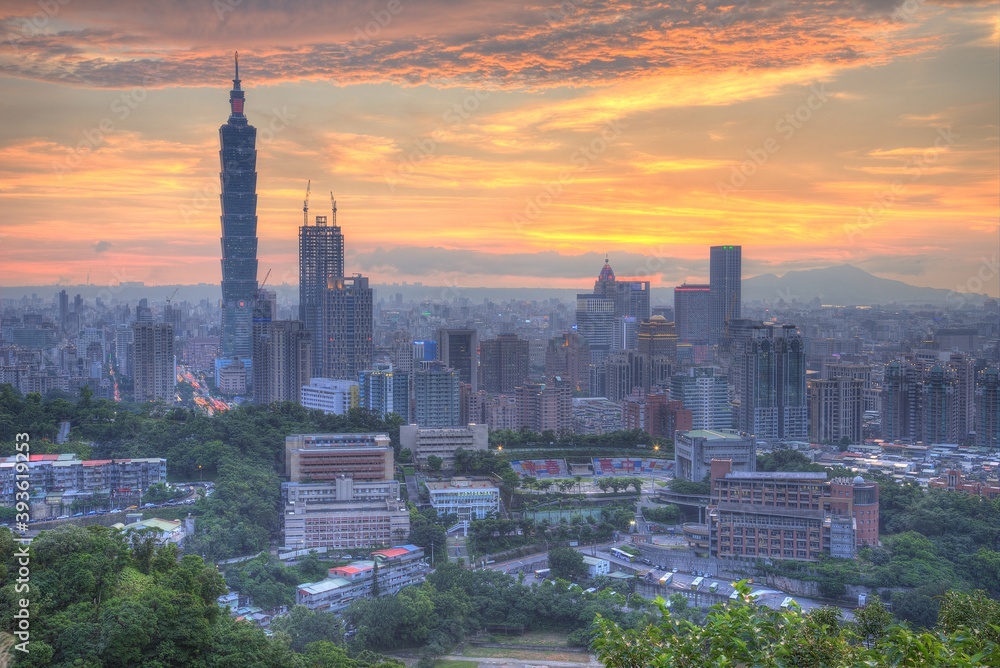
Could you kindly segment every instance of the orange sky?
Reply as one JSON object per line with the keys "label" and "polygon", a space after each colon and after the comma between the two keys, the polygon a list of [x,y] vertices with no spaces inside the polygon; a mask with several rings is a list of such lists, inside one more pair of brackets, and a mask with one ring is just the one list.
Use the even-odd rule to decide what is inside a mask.
{"label": "orange sky", "polygon": [[140,280],[149,283],[219,282],[218,126],[227,120],[233,50],[239,49],[247,118],[258,130],[260,274],[272,269],[270,283],[297,282],[296,238],[307,179],[313,180],[312,214],[326,214],[333,189],[346,237],[348,271],[368,273],[375,282],[418,281],[465,286],[588,286],[599,269],[595,254],[609,253],[619,276],[644,276],[663,287],[707,278],[707,245],[742,243],[745,276],[846,263],[914,284],[965,290],[970,277],[988,275],[983,291],[998,295],[1000,27],[996,2],[930,1],[634,3],[621,0],[543,2],[384,0],[316,4],[238,0],[155,2],[4,2],[0,31],[0,285],[16,285]]}

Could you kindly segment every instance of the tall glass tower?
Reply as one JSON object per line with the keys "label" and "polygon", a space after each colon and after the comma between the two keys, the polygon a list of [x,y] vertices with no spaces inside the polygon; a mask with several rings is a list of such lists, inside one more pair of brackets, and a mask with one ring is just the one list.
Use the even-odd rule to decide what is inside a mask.
{"label": "tall glass tower", "polygon": [[727,335],[730,321],[741,318],[741,246],[710,246],[710,292],[712,309],[710,324],[710,344],[718,344]]}
{"label": "tall glass tower", "polygon": [[235,67],[235,76],[230,96],[231,113],[226,124],[220,127],[221,194],[222,254],[222,288],[223,306],[222,329],[222,353],[225,358],[250,357],[252,350],[251,338],[253,305],[257,289],[256,148],[256,127],[249,125],[244,113],[244,94],[240,85],[237,53]]}
{"label": "tall glass tower", "polygon": [[332,201],[332,225],[327,225],[327,216],[315,216],[315,226],[309,226],[305,213],[303,224],[299,231],[299,292],[299,318],[313,337],[313,346],[311,366],[313,377],[321,377],[324,372],[324,347],[329,338],[324,329],[323,308],[328,282],[332,279],[344,277],[344,238],[336,217],[337,211],[336,202]]}

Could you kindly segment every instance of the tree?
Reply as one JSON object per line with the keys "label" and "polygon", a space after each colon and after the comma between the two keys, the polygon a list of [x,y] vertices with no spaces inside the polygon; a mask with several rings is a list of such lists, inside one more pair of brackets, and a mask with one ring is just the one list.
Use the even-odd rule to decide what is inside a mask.
{"label": "tree", "polygon": [[568,547],[554,547],[548,553],[548,564],[553,577],[571,581],[585,581],[588,577],[588,569],[582,554]]}
{"label": "tree", "polygon": [[854,614],[855,618],[854,627],[858,636],[869,650],[874,647],[886,636],[886,630],[892,621],[892,616],[878,596],[869,596],[864,607],[857,609]]}
{"label": "tree", "polygon": [[431,455],[427,458],[427,462],[429,470],[435,473],[440,473],[443,463],[443,459],[435,455]]}

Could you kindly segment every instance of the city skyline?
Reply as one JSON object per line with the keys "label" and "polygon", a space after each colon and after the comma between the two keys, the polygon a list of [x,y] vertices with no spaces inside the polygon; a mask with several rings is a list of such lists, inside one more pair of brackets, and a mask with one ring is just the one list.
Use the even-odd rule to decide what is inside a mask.
{"label": "city skyline", "polygon": [[701,7],[563,2],[528,10],[485,1],[467,4],[349,3],[307,11],[277,2],[147,5],[142,12],[109,0],[88,7],[6,3],[3,16],[4,118],[12,119],[0,133],[5,219],[0,228],[3,286],[83,282],[222,283],[218,262],[219,190],[216,129],[235,50],[241,51],[247,120],[258,128],[258,278],[271,268],[271,284],[296,283],[298,210],[309,178],[320,193],[332,189],[348,215],[345,231],[353,239],[344,263],[376,282],[421,281],[428,285],[581,287],[593,279],[593,256],[608,253],[620,277],[648,279],[655,288],[708,281],[707,245],[745,245],[743,277],[848,263],[914,285],[956,289],[978,275],[987,294],[1000,294],[997,249],[997,20],[990,3],[863,3],[857,7],[804,7],[772,11],[769,3]]}

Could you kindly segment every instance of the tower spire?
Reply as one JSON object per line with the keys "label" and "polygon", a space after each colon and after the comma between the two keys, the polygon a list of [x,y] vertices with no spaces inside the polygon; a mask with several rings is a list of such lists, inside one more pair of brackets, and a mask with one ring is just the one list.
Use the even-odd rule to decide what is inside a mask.
{"label": "tower spire", "polygon": [[337,212],[337,207],[333,192],[330,190],[330,194],[332,209],[332,225],[336,226],[337,224],[336,218]]}
{"label": "tower spire", "polygon": [[238,52],[236,52],[234,57],[235,61],[235,73],[233,81],[233,87],[230,93],[231,117],[236,122],[245,122],[244,111],[245,94],[242,90],[238,64]]}
{"label": "tower spire", "polygon": [[239,72],[238,55],[238,51],[236,51],[234,56],[235,64],[234,90],[240,90],[240,79]]}

